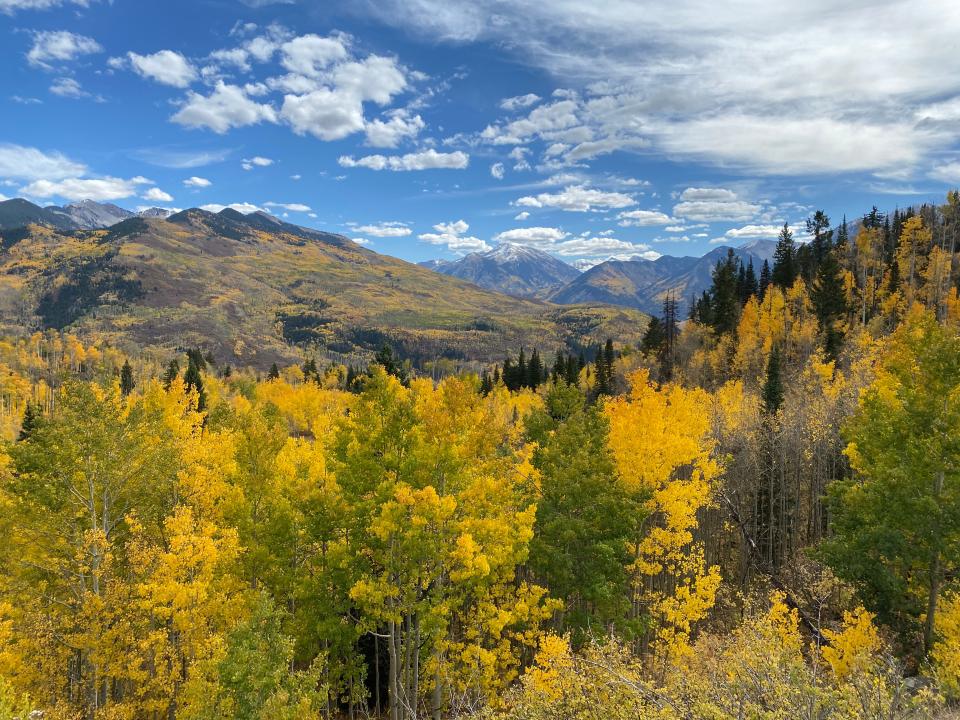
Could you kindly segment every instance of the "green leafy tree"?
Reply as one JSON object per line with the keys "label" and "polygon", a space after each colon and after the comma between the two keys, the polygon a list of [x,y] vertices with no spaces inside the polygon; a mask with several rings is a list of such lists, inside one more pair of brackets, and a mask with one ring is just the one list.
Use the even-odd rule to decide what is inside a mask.
{"label": "green leafy tree", "polygon": [[834,483],[829,490],[833,516],[833,536],[821,546],[820,554],[840,577],[854,583],[866,606],[909,638],[913,631],[922,630],[923,652],[929,652],[933,642],[939,598],[946,585],[955,586],[960,564],[960,340],[954,330],[939,325],[931,312],[914,312],[898,330],[878,370],[877,380],[861,394],[860,406],[844,427],[848,455],[855,474],[852,479]]}

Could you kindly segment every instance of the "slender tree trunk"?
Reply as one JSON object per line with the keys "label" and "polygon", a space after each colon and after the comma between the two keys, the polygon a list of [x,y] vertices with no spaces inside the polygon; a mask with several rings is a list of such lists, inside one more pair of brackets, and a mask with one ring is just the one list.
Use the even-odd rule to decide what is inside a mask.
{"label": "slender tree trunk", "polygon": [[389,620],[389,645],[388,649],[389,655],[389,696],[390,716],[391,720],[400,720],[400,701],[398,696],[399,690],[397,681],[399,673],[397,651],[397,623],[393,620]]}

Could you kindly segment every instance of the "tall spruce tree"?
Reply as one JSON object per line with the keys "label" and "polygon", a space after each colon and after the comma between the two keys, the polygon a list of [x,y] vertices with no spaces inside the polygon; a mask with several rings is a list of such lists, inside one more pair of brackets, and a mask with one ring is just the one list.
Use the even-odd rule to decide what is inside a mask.
{"label": "tall spruce tree", "polygon": [[796,251],[793,235],[786,221],[780,232],[774,254],[774,263],[771,275],[771,283],[783,289],[791,288],[797,278]]}
{"label": "tall spruce tree", "polygon": [[196,391],[198,397],[197,406],[197,411],[202,411],[206,409],[207,403],[206,395],[202,378],[202,369],[206,365],[199,351],[195,353],[188,352],[188,366],[184,376],[184,382],[187,389],[191,389]]}
{"label": "tall spruce tree", "polygon": [[120,373],[120,389],[122,396],[126,397],[132,392],[135,386],[131,367],[128,360],[125,360]]}
{"label": "tall spruce tree", "polygon": [[775,414],[782,405],[784,398],[784,388],[782,379],[781,358],[779,347],[774,345],[768,358],[765,381],[762,390],[762,398],[765,412],[771,415]]}
{"label": "tall spruce tree", "polygon": [[771,273],[769,264],[766,258],[764,260],[758,282],[758,300],[762,301],[771,282]]}

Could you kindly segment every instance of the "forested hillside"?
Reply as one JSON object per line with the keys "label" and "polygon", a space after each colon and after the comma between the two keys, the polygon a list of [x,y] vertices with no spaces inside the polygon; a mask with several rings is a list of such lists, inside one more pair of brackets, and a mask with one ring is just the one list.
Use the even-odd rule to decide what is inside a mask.
{"label": "forested hillside", "polygon": [[672,298],[635,343],[613,333],[608,343],[572,350],[540,335],[518,342],[480,373],[433,378],[418,374],[400,347],[386,345],[369,365],[326,363],[307,353],[258,376],[203,348],[176,354],[161,347],[117,349],[107,338],[75,329],[6,338],[0,350],[0,718],[174,719],[383,717],[392,720],[462,717],[508,720],[626,718],[951,718],[960,697],[960,193],[944,202],[886,216],[874,209],[855,226],[812,213],[802,246],[785,226],[767,273],[742,264],[732,252],[715,264],[709,288],[682,319]]}

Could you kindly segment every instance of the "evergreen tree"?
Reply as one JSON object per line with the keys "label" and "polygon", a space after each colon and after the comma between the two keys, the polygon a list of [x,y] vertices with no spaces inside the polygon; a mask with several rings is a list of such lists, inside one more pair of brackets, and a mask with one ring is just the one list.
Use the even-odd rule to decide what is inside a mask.
{"label": "evergreen tree", "polygon": [[312,379],[319,382],[320,378],[315,359],[310,357],[303,365],[302,369],[305,380],[310,380]]}
{"label": "evergreen tree", "polygon": [[833,250],[824,257],[818,268],[816,277],[811,287],[810,295],[824,340],[824,348],[828,357],[835,359],[839,352],[843,337],[842,331],[837,327],[837,323],[845,317],[848,311],[841,267],[837,257],[837,251]]}
{"label": "evergreen tree", "polygon": [[544,368],[538,350],[534,348],[531,355],[527,370],[527,379],[526,383],[528,387],[535,389],[543,382]]}
{"label": "evergreen tree", "polygon": [[28,439],[36,428],[39,426],[43,418],[40,406],[31,402],[27,402],[21,424],[21,428],[18,437],[18,441],[23,441]]}
{"label": "evergreen tree", "polygon": [[611,391],[610,380],[604,355],[603,348],[598,345],[595,357],[594,366],[594,375],[595,379],[594,386],[594,391],[597,396],[604,395],[609,395]]}
{"label": "evergreen tree", "polygon": [[392,347],[388,344],[384,343],[374,356],[374,363],[379,365],[384,368],[385,372],[398,378],[401,382],[406,383],[407,379],[407,373],[401,362],[396,358]]}
{"label": "evergreen tree", "polygon": [[195,390],[198,396],[197,410],[202,411],[206,409],[207,401],[201,373],[203,367],[205,367],[205,362],[199,352],[188,352],[188,366],[184,376],[184,382],[187,389]]}
{"label": "evergreen tree", "polygon": [[268,373],[268,380],[277,380],[280,378],[280,374],[279,369],[275,361],[271,366]]}
{"label": "evergreen tree", "polygon": [[515,372],[516,374],[514,383],[515,387],[511,389],[517,390],[523,387],[527,386],[528,376],[527,362],[524,348],[522,346],[519,353]]}
{"label": "evergreen tree", "polygon": [[766,369],[766,376],[762,391],[762,398],[764,405],[764,410],[771,415],[775,414],[782,404],[784,399],[784,389],[781,374],[781,357],[779,347],[775,345],[772,349],[769,356]]}
{"label": "evergreen tree", "polygon": [[762,301],[771,282],[771,273],[768,261],[764,259],[758,283],[758,300]]}
{"label": "evergreen tree", "polygon": [[774,263],[771,275],[771,282],[782,289],[791,288],[797,276],[796,259],[796,250],[792,232],[785,221],[779,235],[774,255]]}
{"label": "evergreen tree", "polygon": [[131,367],[128,360],[125,361],[120,374],[120,389],[122,396],[126,397],[132,392],[135,386]]}
{"label": "evergreen tree", "polygon": [[612,382],[614,375],[615,357],[616,359],[615,351],[612,339],[608,338],[605,344],[603,354],[604,363],[608,381]]}
{"label": "evergreen tree", "polygon": [[659,317],[652,316],[644,335],[641,344],[641,351],[645,354],[659,357],[663,350],[666,344],[666,327]]}
{"label": "evergreen tree", "polygon": [[737,288],[737,267],[739,262],[732,249],[728,249],[727,257],[723,260],[718,262],[713,274],[712,285],[708,293],[710,299],[709,306],[709,324],[720,335],[735,331],[739,319],[740,307],[740,299]]}
{"label": "evergreen tree", "polygon": [[222,375],[224,379],[229,379],[232,375],[232,370],[231,366],[228,364],[224,367]]}
{"label": "evergreen tree", "polygon": [[557,382],[565,378],[566,370],[566,362],[562,351],[558,351],[556,354],[551,372],[551,377],[553,382]]}
{"label": "evergreen tree", "polygon": [[567,356],[565,371],[565,379],[568,385],[574,386],[578,385],[582,359],[582,354],[578,360],[572,353]]}
{"label": "evergreen tree", "polygon": [[492,391],[494,384],[491,378],[489,371],[485,369],[481,374],[481,378],[479,391],[483,396],[487,396]]}
{"label": "evergreen tree", "polygon": [[759,291],[758,281],[753,264],[752,256],[748,261],[744,274],[743,291],[741,295],[741,304],[745,304],[753,296],[757,296]]}
{"label": "evergreen tree", "polygon": [[180,375],[180,367],[178,362],[176,359],[172,359],[169,363],[165,372],[162,378],[163,386],[168,389],[173,381],[175,379]]}

